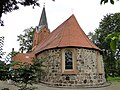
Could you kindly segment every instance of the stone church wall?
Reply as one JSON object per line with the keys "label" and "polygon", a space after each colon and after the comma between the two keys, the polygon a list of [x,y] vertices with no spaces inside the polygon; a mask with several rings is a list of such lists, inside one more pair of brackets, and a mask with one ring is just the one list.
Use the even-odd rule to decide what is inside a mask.
{"label": "stone church wall", "polygon": [[42,79],[41,81],[47,84],[61,86],[68,86],[83,85],[84,86],[89,85],[93,85],[91,86],[95,85],[102,84],[106,82],[104,74],[105,74],[104,71],[104,67],[102,57],[98,51],[88,49],[78,48],[74,48],[76,52],[76,58],[77,56],[76,60],[72,60],[75,62],[76,62],[76,67],[75,65],[77,72],[76,74],[63,74],[62,71],[62,65],[63,67],[62,63],[63,59],[62,61],[62,49],[55,49],[47,50],[38,55],[37,58],[41,58],[42,57],[46,59],[47,60],[43,63],[46,65],[45,70],[45,72],[43,76],[41,77]]}

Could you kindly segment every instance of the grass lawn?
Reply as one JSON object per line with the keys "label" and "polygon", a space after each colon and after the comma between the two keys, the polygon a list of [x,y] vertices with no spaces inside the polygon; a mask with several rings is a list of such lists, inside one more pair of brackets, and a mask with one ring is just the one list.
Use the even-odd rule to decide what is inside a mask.
{"label": "grass lawn", "polygon": [[120,82],[120,77],[110,77],[110,75],[107,79],[108,81],[115,82]]}

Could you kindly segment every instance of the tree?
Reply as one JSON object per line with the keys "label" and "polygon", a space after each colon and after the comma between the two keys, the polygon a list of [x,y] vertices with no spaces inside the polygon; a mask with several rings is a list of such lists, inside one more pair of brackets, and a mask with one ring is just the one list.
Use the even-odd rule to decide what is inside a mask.
{"label": "tree", "polygon": [[[0,80],[4,81],[9,80],[11,80],[15,82],[14,85],[15,85],[19,88],[21,88],[18,90],[32,90],[28,88],[30,87],[27,87],[28,84],[31,84],[32,86],[33,81],[36,81],[34,79],[36,78],[35,75],[36,70],[32,67],[34,66],[28,63],[13,62],[8,64],[7,65],[4,61],[0,61]],[[16,67],[16,65],[19,67],[14,69],[14,67]],[[13,69],[10,69],[11,68]]]}
{"label": "tree", "polygon": [[88,34],[89,39],[90,39],[94,42],[92,43],[96,43],[97,38],[95,34],[96,33],[90,32]]}
{"label": "tree", "polygon": [[[39,6],[41,5],[37,2],[40,0],[1,0],[0,3],[0,26],[4,26],[4,23],[2,19],[1,19],[3,14],[6,14],[11,12],[15,10],[18,10],[20,6],[32,6],[34,9],[35,6]],[[53,0],[51,1],[56,1],[54,0]]]}
{"label": "tree", "polygon": [[[114,4],[114,0],[105,0],[101,0],[100,4],[104,3],[105,4],[109,2],[107,1],[110,1],[111,4]],[[120,0],[116,0],[118,1]]]}
{"label": "tree", "polygon": [[36,81],[40,82],[41,78],[43,78],[45,73],[44,71],[44,67],[46,67],[43,63],[45,62],[45,58],[39,58],[41,59],[33,60],[34,63],[32,67],[36,70],[36,75],[38,80]]}
{"label": "tree", "polygon": [[[10,68],[15,64],[11,63],[10,64],[11,57],[13,54],[14,56],[16,52],[12,52],[10,53],[6,56],[7,57],[1,60],[0,61],[0,79],[1,81],[5,81],[11,79],[12,78]],[[4,90],[10,90],[7,88],[3,88],[5,89],[1,89]],[[3,55],[2,54],[2,56],[3,56]],[[2,60],[3,60],[3,61],[2,62]]]}
{"label": "tree", "polygon": [[[114,33],[116,34],[110,34],[106,37],[106,41],[109,39],[111,39],[110,46],[113,51],[115,51],[117,46],[116,42],[117,43],[119,40],[120,42],[119,36],[120,38],[120,34],[118,33]],[[104,3],[104,4],[109,2],[107,1],[109,0],[101,0],[100,4],[101,2],[101,4]],[[114,4],[114,0],[110,0],[110,3],[113,4]],[[116,0],[118,1],[120,0]]]}
{"label": "tree", "polygon": [[[18,90],[34,90],[37,88],[35,87],[28,87],[29,83],[31,86],[32,84],[40,79],[41,75],[43,75],[44,71],[44,70],[41,68],[46,66],[43,65],[44,59],[42,58],[40,59],[36,59],[32,61],[32,64],[25,62],[27,63],[19,62],[11,61],[10,63],[6,63],[6,61],[0,61],[0,80],[4,81],[9,80],[11,80],[15,83],[12,83],[20,89]],[[10,53],[10,55],[9,53],[7,57],[9,59],[8,57],[12,57],[18,53],[14,51]],[[5,60],[10,61],[10,60],[5,59]],[[7,90],[9,90],[8,88]]]}
{"label": "tree", "polygon": [[1,18],[4,12],[4,14],[5,14],[9,12],[11,12],[15,10],[18,10],[20,5],[25,6],[31,6],[32,5],[34,9],[34,6],[39,6],[38,0],[1,0],[0,3],[0,25],[3,26],[4,25],[2,20],[1,19]]}
{"label": "tree", "polygon": [[10,65],[5,63],[4,61],[0,61],[0,80],[4,81],[5,80],[9,78],[8,72],[9,68]]}
{"label": "tree", "polygon": [[[120,77],[120,72],[119,74],[120,70],[119,71],[120,64],[120,57],[119,59],[120,51],[120,42],[117,43],[116,51],[114,53],[111,49],[109,44],[111,41],[111,37],[106,43],[105,37],[106,39],[107,35],[111,34],[115,34],[116,32],[120,32],[120,13],[117,13],[113,14],[108,14],[105,16],[104,17],[101,21],[98,28],[95,31],[95,32],[92,36],[93,41],[96,45],[102,49],[103,53],[103,55],[105,66],[106,71],[108,75],[113,75],[111,76],[119,75]],[[116,38],[112,39],[114,40],[118,39]]]}
{"label": "tree", "polygon": [[[41,68],[46,66],[43,65],[44,59],[42,58],[40,59],[36,59],[32,61],[32,64],[25,62],[27,63],[20,62],[16,62],[16,64],[14,64],[13,68],[10,72],[12,76],[10,79],[14,81],[15,83],[13,84],[20,88],[19,90],[34,90],[37,88],[33,87],[28,87],[28,84],[32,85],[32,84],[36,82],[36,80],[38,80],[41,76],[43,72],[44,74],[44,70]],[[16,66],[17,64],[17,68],[14,68],[14,66]]]}
{"label": "tree", "polygon": [[30,90],[27,88],[30,88],[26,86],[29,84],[32,85],[32,84],[35,80],[36,76],[35,75],[35,71],[32,67],[32,65],[28,63],[24,63],[18,62],[18,64],[14,65],[16,66],[17,65],[17,68],[15,68],[10,71],[12,76],[11,81],[12,79],[15,83],[13,84],[20,88],[19,90]]}
{"label": "tree", "polygon": [[23,53],[24,52],[30,52],[32,49],[33,36],[34,32],[34,28],[30,27],[32,28],[26,29],[24,30],[24,34],[20,34],[18,37],[17,41],[19,41],[20,45],[19,51]]}
{"label": "tree", "polygon": [[3,52],[4,41],[4,37],[0,37],[0,60],[2,57],[5,53],[6,52]]}
{"label": "tree", "polygon": [[115,32],[117,33],[110,34],[104,39],[107,41],[111,40],[110,45],[110,46],[113,51],[117,51],[116,50],[119,46],[118,45],[120,44],[118,44],[120,40],[120,32]]}

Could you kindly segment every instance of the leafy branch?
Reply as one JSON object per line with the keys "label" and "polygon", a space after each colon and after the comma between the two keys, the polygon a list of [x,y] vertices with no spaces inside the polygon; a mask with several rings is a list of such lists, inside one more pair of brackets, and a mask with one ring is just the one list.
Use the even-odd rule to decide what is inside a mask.
{"label": "leafy branch", "polygon": [[111,40],[110,45],[111,49],[114,51],[116,51],[118,41],[120,41],[120,32],[117,32],[113,34],[109,34],[105,39],[106,41]]}

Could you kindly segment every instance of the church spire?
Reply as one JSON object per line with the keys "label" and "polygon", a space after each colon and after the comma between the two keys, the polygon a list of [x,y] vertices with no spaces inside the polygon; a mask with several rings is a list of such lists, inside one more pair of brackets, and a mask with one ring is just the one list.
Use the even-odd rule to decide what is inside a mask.
{"label": "church spire", "polygon": [[39,23],[38,27],[39,26],[46,26],[48,29],[48,26],[46,14],[45,8],[45,4],[44,3],[42,12],[41,17]]}
{"label": "church spire", "polygon": [[45,5],[44,3],[43,8],[40,20],[38,25],[35,30],[33,40],[33,45],[32,50],[35,50],[38,45],[43,41],[44,41],[45,38],[49,36],[50,32],[49,28],[48,30],[48,26],[47,19],[45,9]]}

